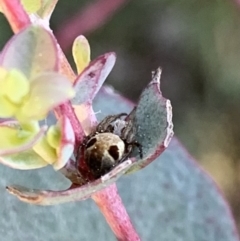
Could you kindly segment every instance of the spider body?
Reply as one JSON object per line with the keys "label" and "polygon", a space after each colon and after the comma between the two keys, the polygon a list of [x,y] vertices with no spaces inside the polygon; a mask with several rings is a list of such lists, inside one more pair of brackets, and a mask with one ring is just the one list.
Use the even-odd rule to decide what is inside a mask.
{"label": "spider body", "polygon": [[[85,142],[83,146],[84,159],[87,166],[90,172],[94,178],[98,178],[107,173],[117,165],[127,159],[132,152],[134,146],[137,146],[139,149],[140,157],[142,157],[142,151],[141,146],[135,139],[136,130],[134,126],[131,117],[131,113],[128,117],[125,113],[120,113],[122,114],[108,116],[101,121],[96,128],[96,130],[88,136],[86,137]],[[123,119],[124,116],[128,118]]]}

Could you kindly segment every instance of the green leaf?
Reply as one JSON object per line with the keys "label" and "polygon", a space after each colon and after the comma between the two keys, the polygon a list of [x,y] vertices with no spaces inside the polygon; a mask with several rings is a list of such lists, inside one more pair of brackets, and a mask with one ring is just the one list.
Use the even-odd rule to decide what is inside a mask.
{"label": "green leaf", "polygon": [[6,156],[0,157],[0,163],[1,163],[12,168],[18,169],[21,170],[27,170],[40,168],[44,167],[48,165],[48,163],[46,162],[38,155],[32,150],[27,150],[29,151],[26,151],[10,155]]}
{"label": "green leaf", "polygon": [[79,35],[74,41],[72,49],[72,53],[77,69],[78,74],[79,74],[83,71],[85,67],[87,67],[90,61],[90,47],[87,39],[82,35]]}
{"label": "green leaf", "polygon": [[37,12],[40,8],[42,4],[42,0],[21,0],[21,2],[24,8],[29,14]]}
{"label": "green leaf", "polygon": [[[174,137],[166,151],[146,168],[131,175],[127,175],[120,179],[117,184],[122,198],[135,226],[143,240],[157,240],[212,241],[239,241],[237,230],[229,207],[221,192],[213,181],[197,164],[177,139]],[[29,230],[31,230],[33,240],[39,241],[45,239],[56,240],[56,233],[52,230],[58,230],[57,234],[60,240],[80,240],[114,240],[114,237],[100,213],[91,201],[69,203],[48,207],[38,207],[21,203],[4,191],[6,184],[11,183],[30,186],[34,188],[40,188],[56,190],[65,189],[70,185],[69,181],[57,172],[53,171],[51,167],[24,173],[17,170],[8,169],[0,165],[0,187],[2,191],[0,197],[0,211],[2,215],[0,222],[1,227],[6,227],[7,231],[0,232],[2,240],[16,241],[16,228],[19,241],[29,239]],[[96,116],[101,120],[108,115],[131,111],[134,106],[129,100],[125,99],[108,87],[101,89],[94,102],[94,111],[102,111]],[[89,225],[93,225],[98,232],[93,232]],[[16,208],[12,207],[18,207],[16,216]]]}
{"label": "green leaf", "polygon": [[42,27],[33,25],[33,26],[28,27],[12,37],[5,46],[0,56],[0,65],[8,69],[12,69],[14,68],[19,70],[29,79],[33,78],[40,73],[47,71],[58,71],[58,53],[56,43],[51,33]]}
{"label": "green leaf", "polygon": [[39,120],[45,118],[48,112],[57,106],[65,102],[73,97],[75,93],[69,80],[64,76],[58,73],[51,72],[47,72],[37,76],[32,81],[30,87],[30,92],[28,97],[23,105],[19,110],[18,117],[20,119],[34,119]]}
{"label": "green leaf", "polygon": [[31,149],[43,136],[46,129],[46,127],[45,126],[32,132],[30,131],[21,129],[21,128],[17,122],[11,121],[7,121],[0,124],[0,156],[3,156],[15,154],[19,152],[22,152]]}
{"label": "green leaf", "polygon": [[59,0],[42,0],[42,4],[40,9],[37,12],[38,16],[43,19],[46,19],[48,22],[50,18],[52,13],[53,12],[58,1]]}

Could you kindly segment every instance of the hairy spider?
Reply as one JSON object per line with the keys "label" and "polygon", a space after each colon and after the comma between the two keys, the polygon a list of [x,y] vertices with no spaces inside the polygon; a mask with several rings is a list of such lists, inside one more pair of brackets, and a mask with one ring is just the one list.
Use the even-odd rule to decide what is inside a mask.
{"label": "hairy spider", "polygon": [[123,113],[116,115],[111,115],[104,118],[97,126],[95,131],[85,138],[84,144],[82,146],[84,155],[84,159],[87,166],[90,172],[94,178],[98,178],[107,173],[117,165],[127,159],[132,152],[134,147],[138,147],[140,156],[142,159],[142,148],[140,144],[135,140],[136,129],[133,124],[134,111],[129,114]]}

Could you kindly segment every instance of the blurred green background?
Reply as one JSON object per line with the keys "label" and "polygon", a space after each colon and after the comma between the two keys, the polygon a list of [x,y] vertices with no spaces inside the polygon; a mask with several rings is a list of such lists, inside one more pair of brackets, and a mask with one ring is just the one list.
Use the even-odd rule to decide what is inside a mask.
{"label": "blurred green background", "polygon": [[[136,102],[142,90],[150,80],[151,71],[161,66],[163,70],[161,86],[163,95],[172,101],[174,117],[175,133],[188,150],[219,184],[227,197],[232,207],[236,220],[240,223],[240,134],[240,45],[240,6],[233,0],[224,1],[220,0],[183,0],[179,1],[173,0],[133,0],[129,1],[102,26],[86,35],[91,45],[92,53],[92,58],[109,51],[115,51],[118,57],[116,65],[106,83],[112,85],[118,92]],[[79,1],[75,0],[69,1],[60,0],[51,20],[53,31],[60,32],[62,24],[76,14],[93,1]],[[5,18],[0,15],[0,47],[2,48],[12,33]],[[71,51],[70,48],[65,52],[72,63]]]}

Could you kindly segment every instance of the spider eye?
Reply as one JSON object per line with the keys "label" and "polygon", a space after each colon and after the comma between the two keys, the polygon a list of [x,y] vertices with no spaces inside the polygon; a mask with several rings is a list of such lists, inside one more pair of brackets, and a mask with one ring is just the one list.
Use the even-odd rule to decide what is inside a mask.
{"label": "spider eye", "polygon": [[97,139],[95,138],[93,138],[87,143],[86,148],[87,149],[94,145],[96,143]]}
{"label": "spider eye", "polygon": [[118,146],[114,145],[112,145],[109,149],[108,151],[109,153],[113,158],[113,159],[117,161],[119,158],[119,150]]}

